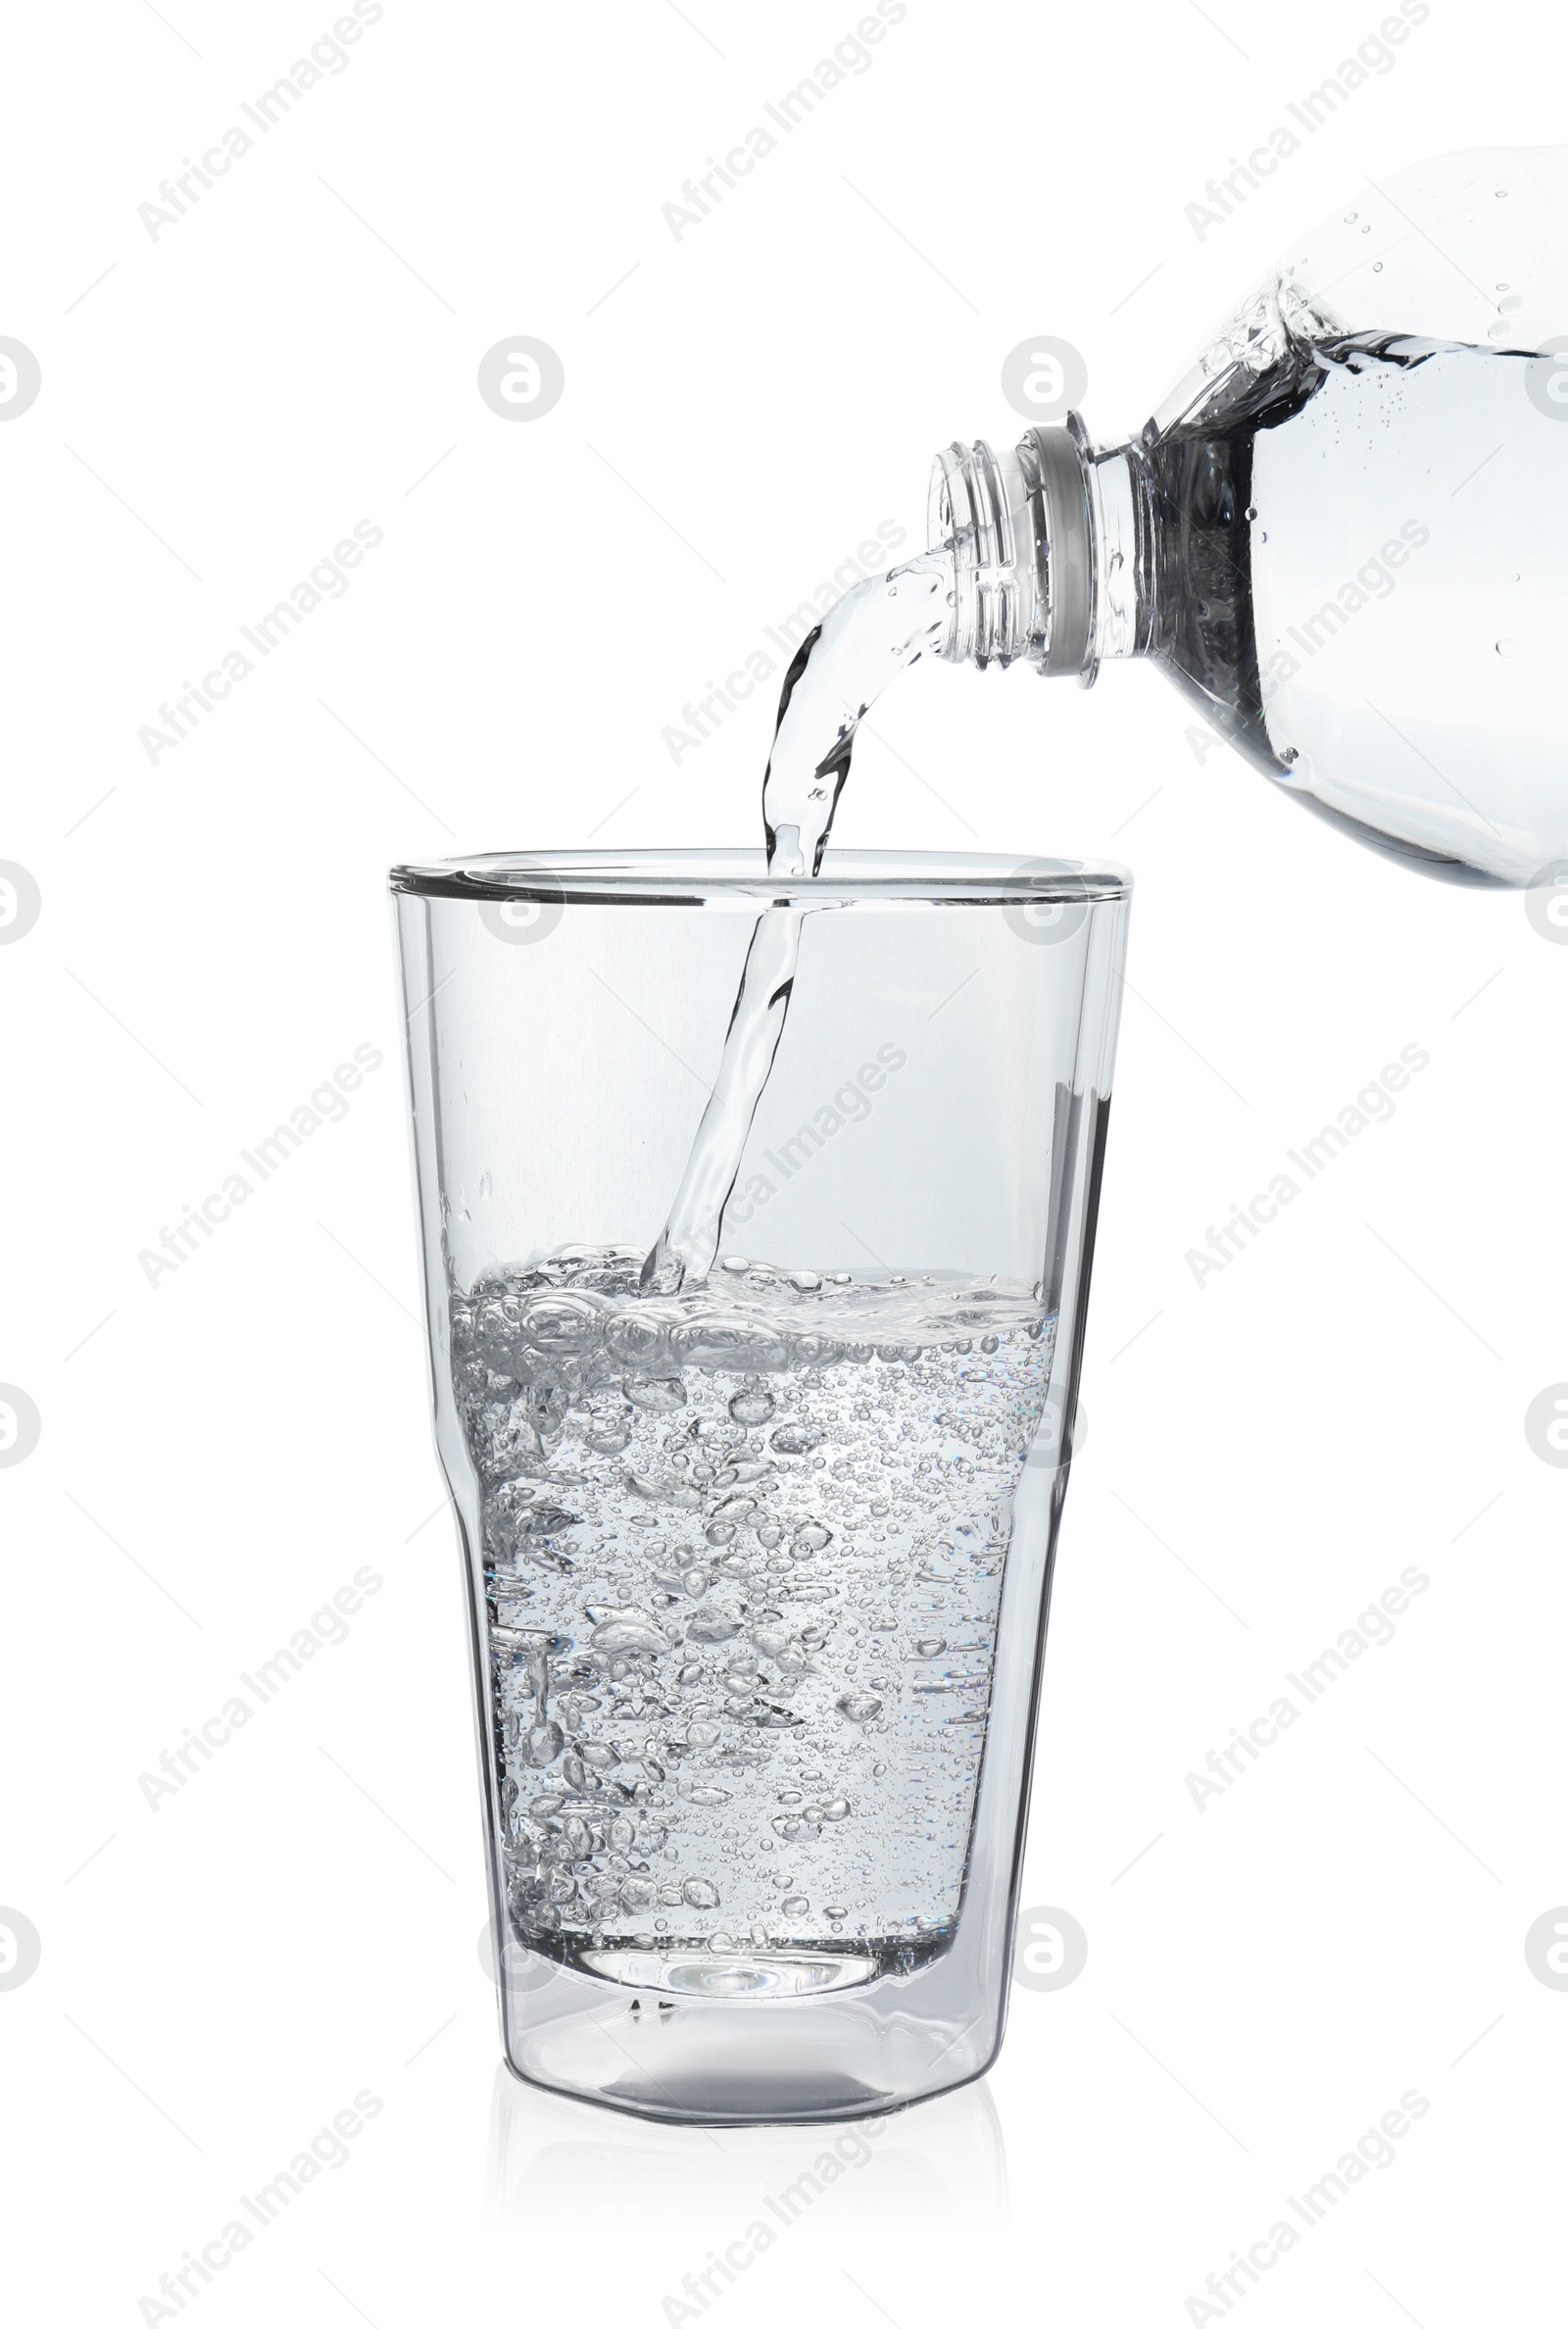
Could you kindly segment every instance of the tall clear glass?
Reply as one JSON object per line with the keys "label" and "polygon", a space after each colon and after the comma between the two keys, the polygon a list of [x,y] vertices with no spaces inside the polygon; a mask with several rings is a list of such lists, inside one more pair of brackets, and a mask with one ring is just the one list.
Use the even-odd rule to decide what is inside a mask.
{"label": "tall clear glass", "polygon": [[[1066,1478],[1117,1023],[1129,883],[1111,865],[839,852],[816,881],[778,880],[749,852],[500,856],[394,872],[437,1446],[459,1521],[470,1616],[484,1818],[508,2062],[537,2084],[655,2117],[733,2122],[863,2117],[954,2087],[984,2072],[1002,2040],[1053,1555]],[[702,1117],[758,917],[806,915],[790,1012],[705,1282],[655,1298],[638,1284]]]}

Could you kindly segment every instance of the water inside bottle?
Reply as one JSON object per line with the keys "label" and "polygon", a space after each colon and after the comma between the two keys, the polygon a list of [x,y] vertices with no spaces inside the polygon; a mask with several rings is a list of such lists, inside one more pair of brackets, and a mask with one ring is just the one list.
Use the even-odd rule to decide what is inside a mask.
{"label": "water inside bottle", "polygon": [[1147,428],[1137,448],[1153,495],[1151,653],[1235,747],[1313,807],[1415,860],[1451,861],[1511,880],[1526,879],[1568,835],[1568,760],[1554,662],[1568,595],[1558,549],[1561,511],[1568,506],[1568,432],[1562,409],[1529,393],[1540,363],[1530,353],[1374,332],[1344,333],[1280,284],[1208,356],[1209,379],[1176,420]]}

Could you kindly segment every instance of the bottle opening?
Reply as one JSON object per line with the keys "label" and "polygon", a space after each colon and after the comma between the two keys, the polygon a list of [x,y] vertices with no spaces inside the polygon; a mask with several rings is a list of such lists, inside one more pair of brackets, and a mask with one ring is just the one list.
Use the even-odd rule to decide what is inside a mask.
{"label": "bottle opening", "polygon": [[1083,675],[1089,667],[1094,563],[1082,423],[1029,431],[1015,448],[999,454],[982,440],[967,447],[956,442],[936,455],[928,502],[928,544],[953,558],[955,602],[948,637],[939,652],[949,661],[1007,665],[1023,656],[1048,675]]}

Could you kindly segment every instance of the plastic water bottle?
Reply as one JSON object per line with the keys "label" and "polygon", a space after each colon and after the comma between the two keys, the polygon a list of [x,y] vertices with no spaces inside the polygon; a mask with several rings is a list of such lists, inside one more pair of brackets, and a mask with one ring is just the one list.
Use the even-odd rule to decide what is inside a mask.
{"label": "plastic water bottle", "polygon": [[1099,449],[1076,412],[999,455],[983,442],[939,454],[931,482],[930,543],[955,559],[956,600],[942,655],[982,665],[1027,659],[1043,673],[1093,682],[1102,662],[1143,657],[1157,665],[1221,735],[1293,798],[1358,839],[1443,878],[1527,884],[1568,861],[1568,695],[1559,678],[1568,602],[1568,148],[1466,151],[1422,164],[1352,199],[1288,252],[1132,438]]}

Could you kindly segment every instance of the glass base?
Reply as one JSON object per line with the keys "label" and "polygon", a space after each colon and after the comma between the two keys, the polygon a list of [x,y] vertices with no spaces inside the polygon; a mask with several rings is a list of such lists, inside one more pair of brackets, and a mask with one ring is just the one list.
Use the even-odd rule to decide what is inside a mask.
{"label": "glass base", "polygon": [[[875,1977],[875,1965],[861,1958],[759,1954],[734,1957],[616,1951],[603,1972],[581,1972],[532,1957],[514,1962],[502,2002],[507,2059],[516,2075],[538,2086],[652,2118],[737,2125],[863,2118],[948,2091],[982,2074],[1002,2038],[1000,2013],[974,2010],[973,1991],[943,1998],[948,1968],[940,1960],[911,1975]],[[645,1960],[642,1979],[634,1972],[633,1957]]]}

